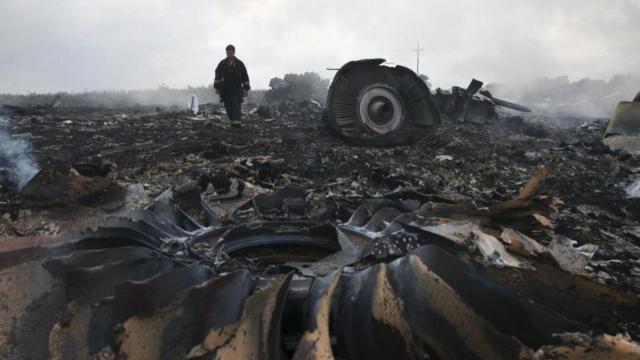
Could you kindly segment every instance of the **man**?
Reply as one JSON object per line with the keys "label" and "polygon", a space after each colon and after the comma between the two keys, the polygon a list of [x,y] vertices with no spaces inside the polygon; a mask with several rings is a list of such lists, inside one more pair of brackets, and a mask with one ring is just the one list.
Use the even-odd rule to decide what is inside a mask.
{"label": "man", "polygon": [[250,89],[250,83],[246,68],[243,62],[235,57],[235,47],[229,44],[226,48],[226,53],[227,57],[221,61],[216,68],[215,73],[214,86],[216,93],[220,94],[221,101],[223,102],[228,116],[234,125],[239,125],[238,121],[241,119],[241,105],[243,98],[247,96]]}

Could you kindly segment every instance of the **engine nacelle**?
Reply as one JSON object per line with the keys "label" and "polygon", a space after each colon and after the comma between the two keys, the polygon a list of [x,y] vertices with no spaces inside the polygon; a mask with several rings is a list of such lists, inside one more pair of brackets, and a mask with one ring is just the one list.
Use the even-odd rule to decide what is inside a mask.
{"label": "engine nacelle", "polygon": [[333,129],[346,139],[354,143],[368,145],[396,145],[414,142],[422,137],[435,126],[440,124],[441,118],[431,98],[431,94],[425,82],[411,70],[402,66],[391,67],[382,65],[385,59],[366,59],[347,63],[338,70],[329,88],[325,116]]}

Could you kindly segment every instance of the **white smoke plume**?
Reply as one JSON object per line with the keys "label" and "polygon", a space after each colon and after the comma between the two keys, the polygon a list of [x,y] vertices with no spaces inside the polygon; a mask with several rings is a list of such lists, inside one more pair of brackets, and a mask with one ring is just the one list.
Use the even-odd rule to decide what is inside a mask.
{"label": "white smoke plume", "polygon": [[491,84],[487,86],[495,96],[517,102],[530,108],[536,113],[553,116],[559,116],[603,118],[611,117],[619,101],[631,101],[640,88],[640,75],[616,75],[608,80],[587,78],[571,81],[567,75],[554,78],[540,78],[535,80],[498,84]]}
{"label": "white smoke plume", "polygon": [[8,121],[4,118],[0,117],[0,166],[4,167],[8,172],[9,178],[20,190],[25,186],[32,177],[36,175],[39,170],[38,165],[31,155],[31,144],[25,139],[12,136],[7,125]]}

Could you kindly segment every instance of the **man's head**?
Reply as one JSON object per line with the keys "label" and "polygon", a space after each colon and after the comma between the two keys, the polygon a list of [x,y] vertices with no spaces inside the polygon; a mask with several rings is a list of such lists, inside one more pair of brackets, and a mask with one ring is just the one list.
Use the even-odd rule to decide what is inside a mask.
{"label": "man's head", "polygon": [[235,55],[235,47],[232,45],[228,45],[225,49],[226,51],[227,59],[231,60],[234,59]]}

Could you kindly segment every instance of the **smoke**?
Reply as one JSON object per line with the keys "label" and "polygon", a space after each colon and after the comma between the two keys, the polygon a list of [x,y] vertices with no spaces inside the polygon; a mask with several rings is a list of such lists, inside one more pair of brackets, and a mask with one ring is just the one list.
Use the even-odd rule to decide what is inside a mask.
{"label": "smoke", "polygon": [[535,112],[546,115],[564,117],[586,117],[597,118],[602,117],[606,118],[611,117],[619,101],[631,101],[636,93],[640,90],[640,75],[616,75],[607,81],[597,79],[585,78],[572,82],[567,75],[554,78],[542,78],[531,81],[524,81],[505,84],[491,84],[487,86],[495,96],[520,103],[529,107]]}
{"label": "smoke", "polygon": [[[219,103],[219,97],[214,91],[211,85],[194,87],[190,86],[186,88],[170,88],[166,86],[160,86],[155,89],[119,91],[89,91],[73,93],[62,92],[52,93],[10,94],[0,94],[0,104],[22,107],[69,108],[95,108],[118,109],[131,109],[146,106],[175,107],[175,110],[184,109],[185,101],[193,93],[196,97],[199,104],[212,103]],[[265,90],[251,90],[247,99],[247,103],[259,103]]]}
{"label": "smoke", "polygon": [[4,168],[10,181],[14,183],[20,190],[24,187],[32,177],[36,175],[39,170],[39,167],[31,155],[31,144],[25,139],[12,136],[8,124],[8,120],[0,115],[0,169]]}

